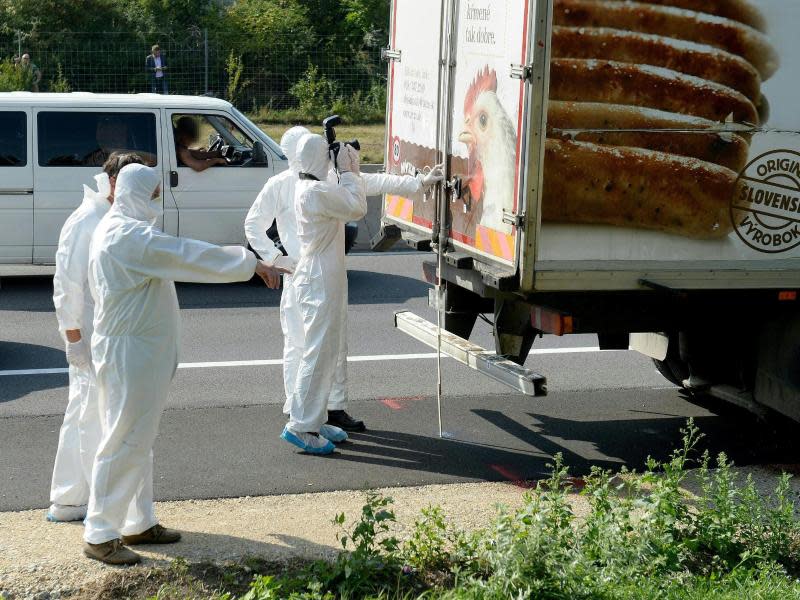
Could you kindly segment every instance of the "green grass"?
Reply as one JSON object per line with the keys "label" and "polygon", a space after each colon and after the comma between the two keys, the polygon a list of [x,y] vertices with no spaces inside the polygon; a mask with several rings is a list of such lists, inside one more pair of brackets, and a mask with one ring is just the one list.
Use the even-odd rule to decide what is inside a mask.
{"label": "green grass", "polygon": [[[337,127],[337,138],[343,140],[358,139],[361,146],[361,163],[366,164],[383,164],[385,151],[385,127],[384,123],[374,124],[351,125],[345,124]],[[300,125],[304,126],[314,133],[323,134],[321,122],[290,122],[286,123],[264,122],[255,122],[258,126],[274,140],[279,143],[284,132],[293,125]]]}
{"label": "green grass", "polygon": [[277,565],[256,559],[225,567],[199,567],[177,560],[170,569],[149,573],[149,585],[133,589],[131,571],[126,573],[127,588],[122,596],[107,586],[100,597],[119,598],[246,600],[320,600],[357,599],[496,600],[538,598],[550,600],[679,600],[800,599],[800,522],[790,491],[788,474],[777,478],[774,494],[764,497],[757,491],[751,479],[741,480],[723,453],[713,463],[708,454],[696,451],[701,436],[690,420],[682,444],[665,463],[649,460],[643,473],[592,470],[581,493],[589,505],[589,513],[580,519],[571,510],[572,483],[559,455],[552,466],[552,475],[527,494],[521,507],[512,511],[500,510],[493,522],[478,532],[464,532],[435,506],[422,512],[405,541],[393,537],[395,519],[391,499],[368,493],[359,521],[349,525],[342,514],[335,518],[342,550],[336,560]]}

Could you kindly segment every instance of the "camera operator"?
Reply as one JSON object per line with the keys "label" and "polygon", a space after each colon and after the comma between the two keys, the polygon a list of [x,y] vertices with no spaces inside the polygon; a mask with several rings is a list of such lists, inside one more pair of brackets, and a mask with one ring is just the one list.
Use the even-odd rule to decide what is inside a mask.
{"label": "camera operator", "polygon": [[328,401],[336,379],[338,356],[346,331],[347,283],[344,246],[344,223],[363,218],[367,211],[365,188],[360,176],[360,160],[358,151],[352,145],[340,145],[335,164],[340,174],[338,183],[327,180],[333,151],[326,139],[319,135],[307,134],[298,141],[297,152],[299,173],[294,202],[297,219],[297,233],[299,244],[299,259],[291,286],[283,293],[294,293],[302,316],[303,339],[302,350],[294,382],[288,398],[290,420],[280,437],[310,454],[329,454],[334,451],[333,442],[348,438],[344,431],[330,424],[326,425]]}

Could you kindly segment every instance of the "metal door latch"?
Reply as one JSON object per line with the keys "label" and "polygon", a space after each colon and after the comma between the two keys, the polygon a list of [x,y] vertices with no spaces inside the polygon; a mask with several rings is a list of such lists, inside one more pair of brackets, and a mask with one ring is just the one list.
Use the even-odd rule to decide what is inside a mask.
{"label": "metal door latch", "polygon": [[525,80],[530,80],[532,77],[532,73],[533,69],[532,65],[515,64],[513,62],[510,66],[510,77],[514,79]]}
{"label": "metal door latch", "polygon": [[455,176],[450,180],[445,182],[446,188],[451,191],[452,197],[452,201],[462,198],[463,193],[462,182],[462,178]]}
{"label": "metal door latch", "polygon": [[503,209],[503,214],[502,221],[507,224],[511,225],[515,227],[520,228],[524,226],[525,219],[524,215],[518,215],[511,212],[506,209]]}
{"label": "metal door latch", "polygon": [[401,62],[402,51],[390,47],[386,47],[381,49],[381,59],[384,61],[394,61]]}

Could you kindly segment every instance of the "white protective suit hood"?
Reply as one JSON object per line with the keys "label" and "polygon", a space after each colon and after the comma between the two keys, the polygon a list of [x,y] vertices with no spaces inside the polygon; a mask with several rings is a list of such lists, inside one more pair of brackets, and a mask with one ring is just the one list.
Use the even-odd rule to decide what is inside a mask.
{"label": "white protective suit hood", "polygon": [[329,148],[327,141],[321,136],[317,134],[306,134],[300,140],[297,147],[297,158],[299,165],[299,172],[308,174],[314,176],[320,181],[326,181],[330,167]]}
{"label": "white protective suit hood", "polygon": [[84,198],[91,198],[95,200],[103,200],[108,202],[108,198],[111,194],[110,180],[108,174],[104,172],[102,172],[94,176],[94,179],[97,185],[97,191],[84,184],[83,186]]}
{"label": "white protective suit hood", "polygon": [[152,195],[157,186],[161,183],[161,174],[155,169],[139,164],[131,164],[124,167],[119,173],[116,184],[114,204],[112,209],[130,218],[141,221],[146,221],[152,223],[163,214],[163,204],[160,198],[153,201]]}
{"label": "white protective suit hood", "polygon": [[297,156],[297,147],[299,142],[302,137],[311,133],[307,128],[300,126],[296,126],[287,130],[283,135],[280,141],[280,145],[283,152],[286,156],[288,160],[289,168],[295,175],[299,175],[300,169],[299,162]]}

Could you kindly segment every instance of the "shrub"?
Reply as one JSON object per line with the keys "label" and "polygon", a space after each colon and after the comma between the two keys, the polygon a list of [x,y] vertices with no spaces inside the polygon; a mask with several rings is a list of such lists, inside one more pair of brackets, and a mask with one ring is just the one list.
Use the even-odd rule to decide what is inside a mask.
{"label": "shrub", "polygon": [[308,116],[311,121],[321,120],[325,115],[330,113],[332,107],[338,95],[338,85],[321,73],[315,65],[310,65],[303,76],[290,89],[290,94],[297,99],[299,111]]}
{"label": "shrub", "polygon": [[10,60],[0,61],[0,92],[23,91],[30,91],[32,88],[33,78],[33,74],[31,70],[20,67]]}

